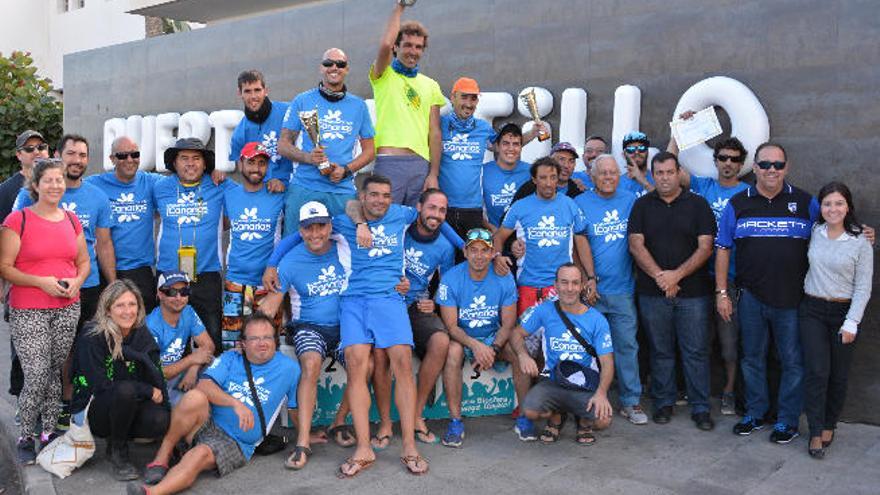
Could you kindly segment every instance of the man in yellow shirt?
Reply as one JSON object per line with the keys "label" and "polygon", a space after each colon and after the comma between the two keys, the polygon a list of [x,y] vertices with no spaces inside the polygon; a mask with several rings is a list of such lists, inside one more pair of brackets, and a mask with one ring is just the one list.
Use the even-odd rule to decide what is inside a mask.
{"label": "man in yellow shirt", "polygon": [[398,0],[386,26],[376,59],[370,69],[370,82],[373,89],[376,109],[375,142],[377,156],[373,173],[388,177],[392,183],[392,201],[414,207],[421,192],[428,187],[437,188],[441,153],[440,110],[446,103],[438,83],[419,72],[419,62],[427,46],[428,34],[424,26],[415,20],[401,23],[400,19],[405,7],[403,1]]}

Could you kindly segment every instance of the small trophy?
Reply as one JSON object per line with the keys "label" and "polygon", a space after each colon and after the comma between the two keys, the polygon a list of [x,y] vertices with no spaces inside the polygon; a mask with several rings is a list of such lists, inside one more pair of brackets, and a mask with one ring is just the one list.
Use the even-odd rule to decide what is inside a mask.
{"label": "small trophy", "polygon": [[409,7],[413,6],[416,2],[418,0],[398,0],[398,4],[405,7]]}
{"label": "small trophy", "polygon": [[[309,111],[303,111],[299,113],[300,120],[306,132],[316,148],[321,148],[320,139],[320,127],[318,113],[317,109]],[[322,175],[328,175],[331,173],[332,169],[330,162],[326,160],[316,166]]]}
{"label": "small trophy", "polygon": [[[532,119],[536,122],[540,122],[540,116],[538,112],[535,90],[532,88],[527,92],[520,95],[520,97],[528,109]],[[550,138],[550,134],[543,130],[539,130],[538,139],[542,142]]]}

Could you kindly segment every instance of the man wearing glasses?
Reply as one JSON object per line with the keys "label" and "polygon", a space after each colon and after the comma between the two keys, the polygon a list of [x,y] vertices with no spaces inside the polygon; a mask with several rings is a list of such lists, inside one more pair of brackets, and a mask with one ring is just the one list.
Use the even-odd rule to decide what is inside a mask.
{"label": "man wearing glasses", "polygon": [[290,160],[281,154],[279,144],[279,135],[282,131],[282,124],[288,108],[288,103],[271,101],[268,96],[269,90],[262,73],[256,70],[248,70],[241,73],[238,78],[238,94],[244,105],[244,116],[232,133],[229,161],[235,162],[239,159],[241,151],[246,143],[258,142],[266,148],[270,156],[270,166],[265,178],[269,192],[283,192],[287,188],[293,168]]}
{"label": "man wearing glasses", "polygon": [[637,195],[641,196],[649,192],[654,190],[654,183],[652,175],[647,171],[648,155],[648,151],[650,144],[648,137],[642,132],[634,131],[625,135],[623,139],[623,156],[626,162],[626,174],[621,177],[620,183],[620,187]]}
{"label": "man wearing glasses", "polygon": [[[365,102],[359,97],[347,92],[345,82],[349,69],[349,59],[343,51],[337,48],[331,48],[324,52],[320,68],[321,80],[317,86],[296,96],[292,101],[283,121],[279,150],[283,155],[300,164],[292,181],[292,187],[286,199],[284,232],[288,234],[297,232],[300,207],[308,202],[315,201],[325,204],[332,217],[344,213],[347,201],[355,199],[354,174],[371,162],[375,155],[373,140],[374,130]],[[315,146],[309,133],[305,131],[300,118],[317,111],[319,146]],[[301,133],[302,141],[300,147],[294,146]]]}
{"label": "man wearing glasses", "polygon": [[575,172],[572,175],[572,179],[576,181],[581,181],[582,185],[588,190],[593,188],[591,172],[594,160],[599,156],[607,152],[607,143],[606,139],[598,135],[590,135],[585,141],[582,159],[585,167],[585,171]]}
{"label": "man wearing glasses", "polygon": [[116,221],[111,229],[111,234],[116,256],[116,278],[126,278],[135,283],[140,290],[144,300],[145,309],[149,314],[156,306],[154,266],[155,262],[153,187],[161,175],[140,171],[140,153],[137,145],[130,137],[122,136],[115,139],[111,146],[110,159],[114,166],[113,170],[100,174],[87,177],[84,181],[101,189],[109,197],[112,214]]}

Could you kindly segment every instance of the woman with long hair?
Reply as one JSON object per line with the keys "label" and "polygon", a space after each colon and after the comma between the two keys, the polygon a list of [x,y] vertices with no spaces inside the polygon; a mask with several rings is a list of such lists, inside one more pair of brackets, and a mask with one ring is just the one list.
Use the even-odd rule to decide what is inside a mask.
{"label": "woman with long hair", "polygon": [[83,412],[91,399],[91,405],[88,409],[88,420],[92,433],[98,437],[107,438],[107,453],[113,467],[114,476],[121,481],[137,479],[140,473],[129,460],[128,441],[134,438],[159,438],[165,435],[170,419],[170,410],[164,378],[162,374],[158,346],[144,322],[145,314],[143,299],[136,285],[127,279],[118,279],[107,286],[100,295],[95,318],[87,324],[77,341],[74,365],[74,392],[71,409],[75,422],[81,423]]}
{"label": "woman with long hair", "polygon": [[815,459],[822,459],[832,442],[837,422],[845,400],[848,373],[859,324],[871,294],[873,266],[873,250],[856,219],[852,196],[848,187],[839,182],[831,182],[821,189],[818,196],[821,214],[813,229],[808,252],[810,266],[805,279],[805,297],[799,308],[799,323],[805,365],[804,388],[804,406],[810,430],[808,454]]}
{"label": "woman with long hair", "polygon": [[[73,343],[80,311],[79,290],[91,270],[82,227],[75,214],[63,210],[59,205],[66,188],[63,163],[57,159],[44,159],[35,163],[28,185],[34,205],[8,214],[0,231],[0,275],[12,285],[8,300],[12,341],[21,363],[24,376],[24,385],[19,397],[20,419],[20,436],[17,443],[18,459],[21,464],[33,464],[36,458],[35,436],[40,433],[38,440],[43,446],[51,441],[60,412],[61,391],[61,371]],[[36,431],[38,417],[42,423],[42,431]]]}

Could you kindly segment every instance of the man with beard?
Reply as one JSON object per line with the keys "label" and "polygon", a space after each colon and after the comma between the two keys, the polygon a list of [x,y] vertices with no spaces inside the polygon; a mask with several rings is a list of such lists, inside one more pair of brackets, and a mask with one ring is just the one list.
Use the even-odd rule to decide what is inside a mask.
{"label": "man with beard", "polygon": [[[366,104],[362,99],[348,92],[345,83],[349,68],[349,59],[343,51],[337,48],[329,48],[323,55],[320,70],[322,79],[317,86],[296,96],[291,102],[283,121],[279,152],[299,165],[286,200],[285,233],[297,232],[300,207],[308,202],[316,201],[326,205],[332,217],[344,213],[347,201],[355,198],[354,174],[371,162],[375,155],[373,139],[374,131]],[[320,139],[319,146],[315,146],[300,119],[303,112],[317,112]],[[302,137],[301,148],[294,144],[301,133]],[[360,153],[355,157],[355,151],[359,145]]]}
{"label": "man with beard", "polygon": [[98,186],[110,199],[110,206],[115,222],[111,230],[111,235],[116,256],[116,277],[128,279],[135,283],[142,293],[145,309],[149,313],[156,305],[154,266],[155,262],[153,186],[161,175],[139,171],[140,155],[137,144],[128,137],[122,136],[115,139],[111,145],[110,159],[114,166],[113,170],[100,174],[87,177],[84,182]]}
{"label": "man with beard", "polygon": [[635,194],[639,197],[654,189],[653,176],[647,170],[648,153],[650,142],[645,134],[641,132],[635,131],[625,135],[622,142],[623,148],[623,156],[626,162],[626,174],[620,178],[620,187]]}
{"label": "man with beard", "polygon": [[[584,191],[584,185],[572,180],[576,161],[579,157],[575,148],[569,142],[559,142],[552,147],[550,156],[559,164],[560,168],[557,185],[557,192],[562,193],[571,198],[575,198],[579,194]],[[537,186],[534,181],[527,181],[517,191],[513,199],[514,203],[519,200],[534,194]]]}
{"label": "man with beard", "polygon": [[238,78],[238,96],[242,99],[245,115],[232,133],[229,161],[237,161],[245,144],[251,142],[261,143],[270,155],[270,167],[266,175],[267,187],[270,192],[283,192],[287,188],[293,168],[289,159],[281,154],[279,136],[282,132],[282,123],[289,106],[284,102],[274,102],[269,99],[269,90],[262,73],[256,70],[248,70],[241,73]]}
{"label": "man with beard", "polygon": [[[243,179],[241,185],[233,183],[224,192],[224,213],[230,232],[226,263],[226,277],[224,283],[222,331],[222,342],[224,349],[233,348],[240,337],[243,319],[257,310],[268,291],[262,285],[262,276],[275,244],[280,237],[284,195],[270,192],[268,184],[264,184],[270,158],[269,151],[259,142],[249,142],[242,148],[239,163],[239,170]],[[276,326],[280,325],[280,313],[275,318]]]}
{"label": "man with beard", "polygon": [[157,242],[158,246],[157,270],[162,271],[181,271],[190,276],[191,282],[190,302],[211,336],[216,350],[221,348],[221,325],[223,288],[219,245],[222,232],[221,223],[223,217],[224,191],[233,185],[231,180],[225,180],[218,185],[211,180],[210,176],[215,164],[213,151],[207,149],[198,138],[186,138],[177,140],[174,146],[165,151],[164,162],[173,175],[161,178],[154,186],[153,199],[161,221]]}
{"label": "man with beard", "polygon": [[415,206],[422,190],[438,187],[439,170],[442,151],[440,123],[440,110],[446,103],[438,83],[420,72],[419,63],[427,47],[428,33],[423,24],[412,20],[401,23],[400,19],[405,7],[403,2],[396,2],[382,37],[377,56],[370,70],[369,78],[374,94],[376,113],[376,157],[375,172],[392,180],[392,194],[394,203]]}

